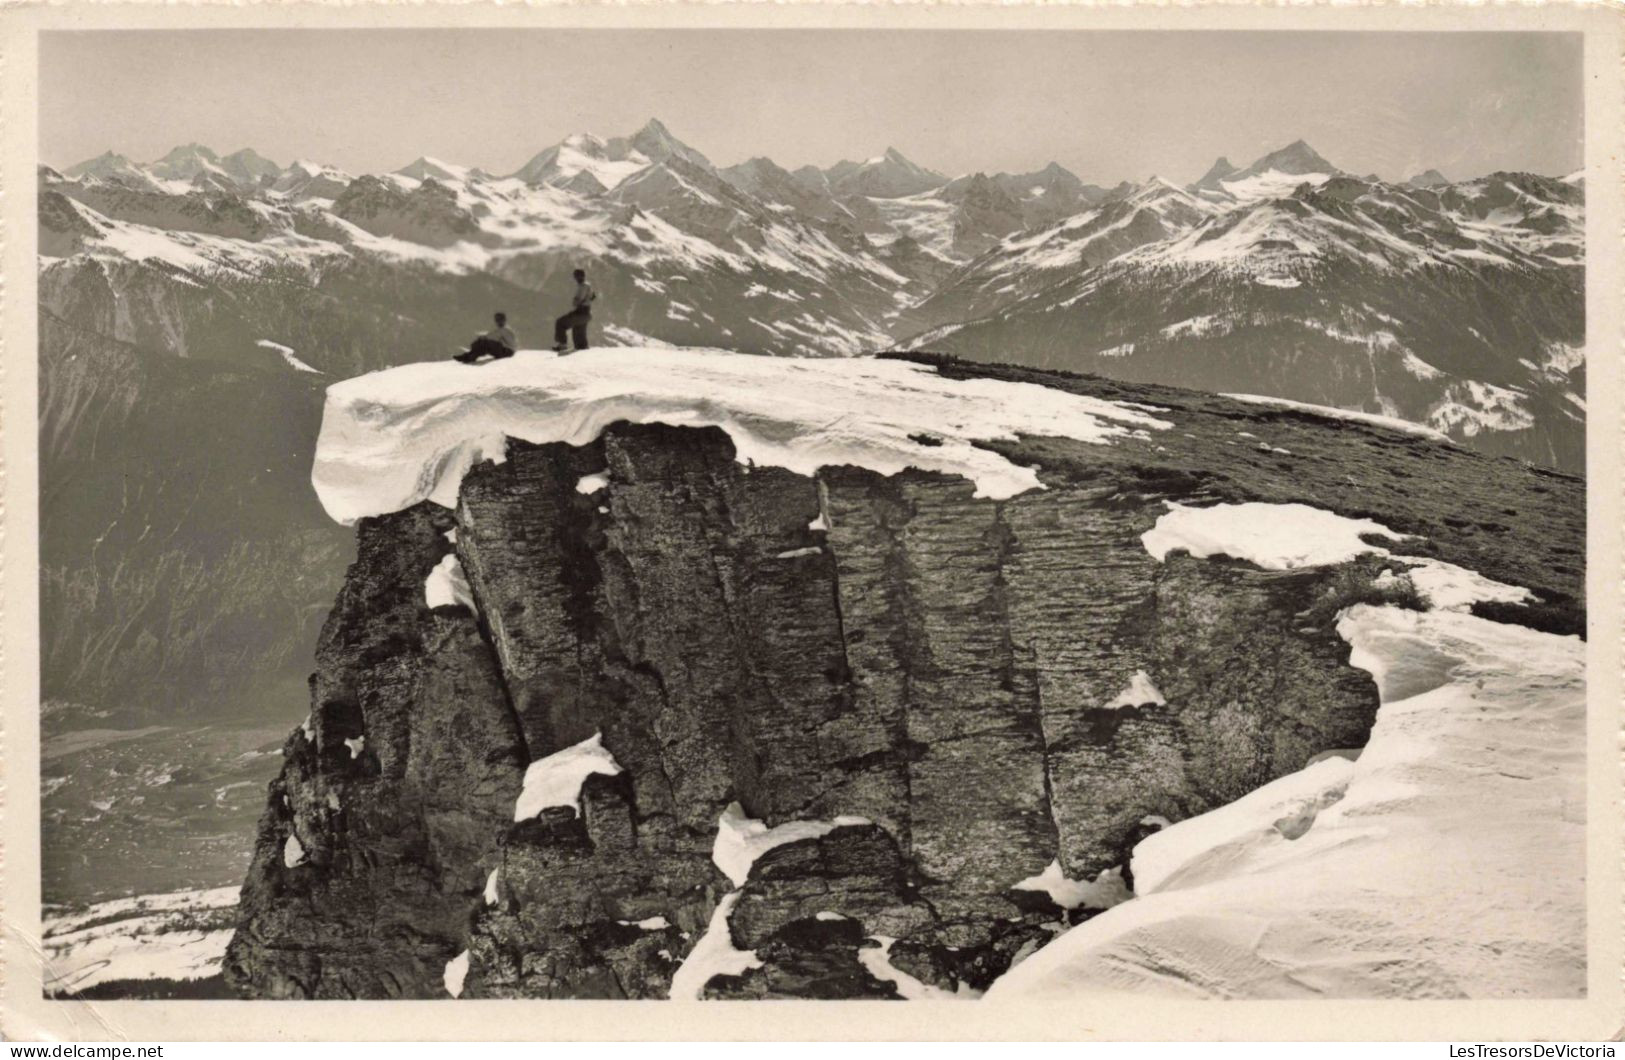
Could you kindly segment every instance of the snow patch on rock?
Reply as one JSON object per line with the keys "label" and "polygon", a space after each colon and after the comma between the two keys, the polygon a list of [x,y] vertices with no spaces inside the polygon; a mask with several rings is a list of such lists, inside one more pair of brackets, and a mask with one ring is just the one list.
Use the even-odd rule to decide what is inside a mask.
{"label": "snow patch on rock", "polygon": [[706,931],[686,957],[673,976],[669,996],[672,1001],[698,1001],[707,982],[719,975],[738,975],[764,964],[754,951],[741,951],[734,946],[728,920],[742,893],[736,890],[724,896],[713,913]]}
{"label": "snow patch on rock", "polygon": [[739,803],[735,802],[727,807],[719,819],[712,855],[713,863],[738,887],[743,886],[756,859],[769,850],[788,843],[821,837],[840,827],[872,824],[866,817],[841,816],[832,820],[791,821],[771,828],[761,820],[748,817]]}
{"label": "snow patch on rock", "polygon": [[890,960],[890,952],[897,939],[892,937],[876,935],[871,937],[878,945],[874,947],[865,947],[858,951],[859,961],[875,979],[893,984],[900,996],[906,1000],[973,1000],[981,996],[981,992],[961,984],[958,992],[947,990],[924,982],[895,967]]}
{"label": "snow patch on rock", "polygon": [[259,347],[275,350],[288,365],[297,371],[314,374],[325,374],[304,362],[295,356],[295,351],[290,347],[268,340],[261,339],[256,343]]}
{"label": "snow patch on rock", "polygon": [[[1412,566],[1405,575],[1433,609],[1464,612],[1477,602],[1524,603],[1536,599],[1527,588],[1502,583],[1456,565],[1428,557],[1406,556],[1360,540],[1360,534],[1377,534],[1393,538],[1405,537],[1374,521],[1351,518],[1305,505],[1252,502],[1196,508],[1173,505],[1141,539],[1148,552],[1160,561],[1177,548],[1199,558],[1221,555],[1246,560],[1266,569],[1283,570],[1345,562],[1363,553],[1392,557]],[[1396,583],[1397,579],[1387,571],[1376,579],[1379,585]]]}
{"label": "snow patch on rock", "polygon": [[1528,589],[1499,582],[1467,569],[1432,558],[1397,557],[1417,565],[1406,572],[1413,585],[1434,609],[1466,612],[1474,602],[1522,603],[1535,601],[1535,596]]}
{"label": "snow patch on rock", "polygon": [[425,602],[430,609],[453,606],[465,607],[471,611],[475,610],[474,600],[466,574],[457,555],[451,552],[443,558],[425,579]]}
{"label": "snow patch on rock", "polygon": [[1228,393],[1221,396],[1244,402],[1271,405],[1311,413],[1329,418],[1365,423],[1386,428],[1448,444],[1452,441],[1444,432],[1425,425],[1395,417],[1333,407],[1317,405],[1268,396],[1234,393]]}
{"label": "snow patch on rock", "polygon": [[1152,705],[1161,706],[1167,704],[1165,699],[1144,670],[1138,670],[1133,674],[1125,688],[1109,701],[1102,705],[1102,709],[1116,709]]}
{"label": "snow patch on rock", "polygon": [[1092,881],[1080,881],[1067,878],[1057,859],[1052,861],[1041,873],[1014,884],[1012,889],[1046,893],[1058,907],[1069,910],[1081,908],[1103,910],[1114,906],[1133,897],[1123,879],[1121,868],[1106,869]]}
{"label": "snow patch on rock", "polygon": [[443,982],[447,993],[456,998],[461,996],[469,968],[470,958],[470,952],[466,949],[445,964],[443,975]]}
{"label": "snow patch on rock", "polygon": [[1173,505],[1141,539],[1148,552],[1159,561],[1178,548],[1200,558],[1222,555],[1249,561],[1264,569],[1285,570],[1346,562],[1363,553],[1384,551],[1359,539],[1361,534],[1377,534],[1390,537],[1403,536],[1372,520],[1351,518],[1306,505],[1250,502],[1198,508]]}
{"label": "snow patch on rock", "polygon": [[618,920],[617,923],[623,926],[637,926],[640,930],[649,931],[664,930],[671,926],[666,917],[658,915],[640,921]]}

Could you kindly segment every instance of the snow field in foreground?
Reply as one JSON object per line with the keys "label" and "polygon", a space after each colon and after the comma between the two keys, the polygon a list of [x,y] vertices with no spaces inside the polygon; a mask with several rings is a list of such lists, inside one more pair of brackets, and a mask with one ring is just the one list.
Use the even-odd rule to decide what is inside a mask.
{"label": "snow field in foreground", "polygon": [[1585,987],[1584,844],[1584,646],[1581,641],[1447,611],[1418,612],[1359,604],[1342,617],[1338,631],[1353,647],[1352,663],[1373,672],[1383,701],[1370,741],[1356,761],[1327,758],[1215,811],[1174,825],[1137,845],[1132,862],[1140,895],[1075,928],[1006,974],[989,992],[991,998],[1066,999],[1098,993],[1227,998],[1338,997],[1472,998],[1578,997]]}
{"label": "snow field in foreground", "polygon": [[193,918],[236,906],[238,887],[221,888],[119,899],[95,904],[80,913],[55,914],[48,908],[43,922],[46,989],[59,992],[80,991],[107,981],[131,979],[197,979],[216,975],[233,932],[230,927],[195,930],[187,926]]}
{"label": "snow field in foreground", "polygon": [[[1172,424],[1123,405],[1037,385],[984,379],[952,380],[921,364],[865,358],[774,358],[702,349],[598,348],[565,357],[533,350],[477,367],[447,361],[413,364],[360,376],[330,386],[311,480],[329,515],[343,524],[399,510],[427,498],[449,508],[467,471],[480,460],[503,460],[507,438],[586,445],[614,421],[720,427],[730,435],[741,463],[777,466],[810,476],[823,466],[856,465],[890,476],[910,467],[962,476],[974,482],[978,497],[1006,498],[1041,486],[1036,473],[971,443],[1029,435],[1061,436],[1099,444]],[[941,445],[921,445],[910,434],[939,438]]]}

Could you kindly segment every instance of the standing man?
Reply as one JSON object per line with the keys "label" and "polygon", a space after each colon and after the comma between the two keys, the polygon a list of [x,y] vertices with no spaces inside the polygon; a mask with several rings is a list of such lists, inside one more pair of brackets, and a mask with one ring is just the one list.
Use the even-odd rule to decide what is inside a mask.
{"label": "standing man", "polygon": [[577,284],[572,299],[572,310],[557,318],[555,325],[555,339],[554,350],[562,354],[567,350],[565,339],[567,330],[571,333],[575,352],[588,348],[587,328],[591,318],[590,308],[597,294],[586,281],[585,270],[577,269],[572,273]]}

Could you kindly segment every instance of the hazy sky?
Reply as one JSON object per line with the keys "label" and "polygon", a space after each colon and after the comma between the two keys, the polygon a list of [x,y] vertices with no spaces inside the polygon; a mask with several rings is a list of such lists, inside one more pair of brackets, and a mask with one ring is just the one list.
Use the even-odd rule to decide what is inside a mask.
{"label": "hazy sky", "polygon": [[62,168],[110,149],[146,161],[193,140],[225,153],[248,145],[281,164],[307,157],[359,173],[394,169],[423,154],[506,173],[572,131],[627,135],[655,115],[681,138],[724,166],[761,153],[788,167],[878,155],[887,145],[944,173],[1036,169],[1053,160],[1100,184],[1158,174],[1180,182],[1195,180],[1221,153],[1240,166],[1301,136],[1344,170],[1399,179],[1431,166],[1456,180],[1503,168],[1562,175],[1582,165],[1582,71],[1578,34],[1012,31],[557,30],[55,31],[41,42],[41,148],[44,161]]}

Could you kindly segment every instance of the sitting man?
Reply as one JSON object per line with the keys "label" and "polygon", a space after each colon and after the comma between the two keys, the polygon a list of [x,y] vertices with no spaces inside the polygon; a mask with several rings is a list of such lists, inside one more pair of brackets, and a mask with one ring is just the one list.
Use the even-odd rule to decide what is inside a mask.
{"label": "sitting man", "polygon": [[498,311],[494,316],[496,327],[475,339],[467,350],[455,356],[456,361],[471,364],[483,356],[489,355],[493,359],[511,357],[517,349],[517,341],[515,333],[506,326],[506,314]]}
{"label": "sitting man", "polygon": [[555,343],[553,349],[561,354],[567,351],[565,339],[567,332],[571,333],[575,352],[588,348],[587,328],[591,318],[591,306],[597,294],[586,281],[586,272],[578,268],[572,273],[577,285],[572,297],[572,309],[555,321]]}

